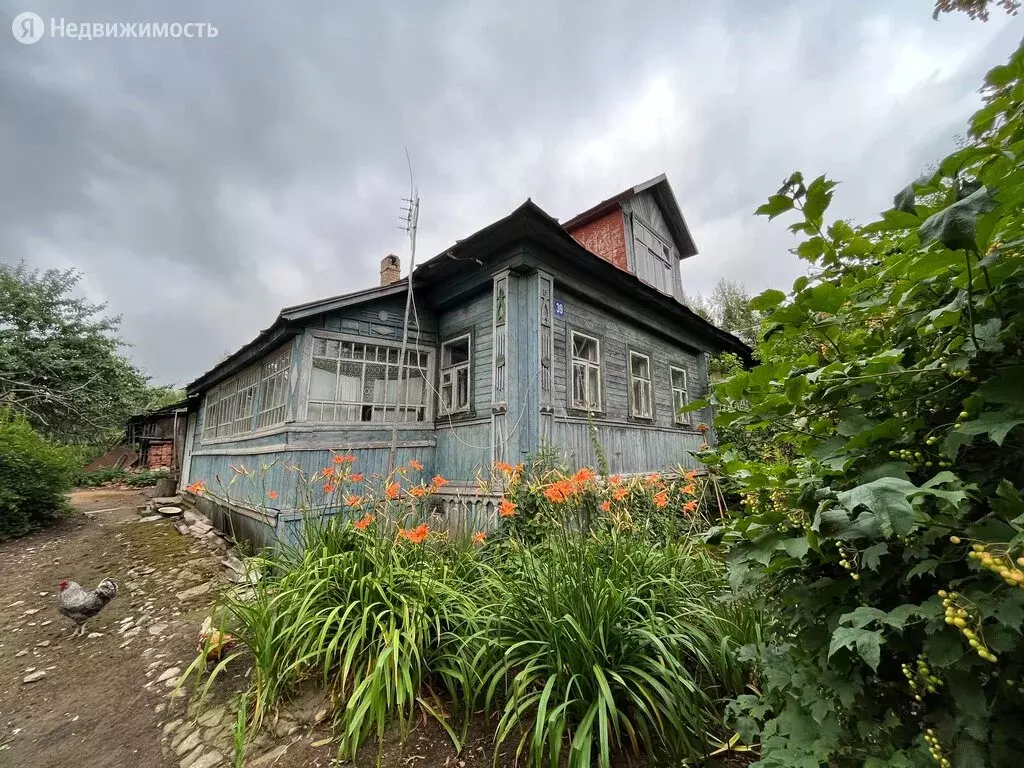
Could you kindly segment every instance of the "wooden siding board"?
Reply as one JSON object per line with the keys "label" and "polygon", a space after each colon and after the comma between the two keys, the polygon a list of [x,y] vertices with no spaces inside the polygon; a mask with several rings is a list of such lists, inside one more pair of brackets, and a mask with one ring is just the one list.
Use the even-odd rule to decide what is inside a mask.
{"label": "wooden siding board", "polygon": [[[622,205],[624,219],[628,222],[626,228],[627,250],[631,271],[647,280],[645,275],[640,274],[635,252],[635,236],[633,222],[633,216],[637,217],[647,226],[668,243],[672,244],[678,254],[683,252],[682,246],[673,235],[666,219],[652,191],[646,190],[623,201]],[[671,259],[673,296],[682,299],[681,273],[679,258]]]}
{"label": "wooden siding board", "polygon": [[450,480],[457,481],[473,481],[479,476],[488,477],[491,463],[491,427],[489,418],[478,420],[470,424],[448,424],[442,421],[437,425],[434,463],[437,473]]}

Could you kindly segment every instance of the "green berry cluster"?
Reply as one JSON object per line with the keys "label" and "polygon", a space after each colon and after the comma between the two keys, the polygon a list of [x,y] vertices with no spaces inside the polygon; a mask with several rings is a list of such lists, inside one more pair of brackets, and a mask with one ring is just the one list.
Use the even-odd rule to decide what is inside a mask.
{"label": "green berry cluster", "polygon": [[[887,454],[892,458],[899,459],[911,465],[916,468],[930,468],[934,466],[943,467],[950,467],[952,463],[947,460],[935,457],[931,457],[919,450],[903,449],[891,450]],[[934,437],[930,437],[925,440],[926,445],[933,446],[938,442],[938,438]]]}
{"label": "green berry cluster", "polygon": [[950,760],[944,756],[941,744],[933,728],[926,729],[924,738],[929,748],[929,752],[934,761],[942,768],[950,768],[951,764]]}
{"label": "green berry cluster", "polygon": [[908,681],[908,685],[915,701],[921,702],[925,693],[936,693],[944,684],[937,676],[933,675],[924,655],[918,655],[915,667],[906,664],[902,664],[902,671]]}
{"label": "green berry cluster", "polygon": [[[994,573],[1001,577],[1008,586],[1024,589],[1024,556],[1013,557],[1009,545],[1002,543],[979,543],[972,544],[972,551],[967,554],[969,558],[977,561],[981,567]],[[949,540],[955,544],[962,543],[961,537],[953,536]]]}
{"label": "green berry cluster", "polygon": [[987,648],[981,633],[981,625],[972,610],[974,606],[962,596],[955,592],[941,590],[937,593],[943,600],[946,623],[957,628],[975,651],[980,658],[993,663],[999,658]]}
{"label": "green berry cluster", "polygon": [[859,581],[860,577],[857,560],[858,552],[856,549],[844,544],[839,545],[841,559],[839,562],[840,566],[850,572],[852,580]]}

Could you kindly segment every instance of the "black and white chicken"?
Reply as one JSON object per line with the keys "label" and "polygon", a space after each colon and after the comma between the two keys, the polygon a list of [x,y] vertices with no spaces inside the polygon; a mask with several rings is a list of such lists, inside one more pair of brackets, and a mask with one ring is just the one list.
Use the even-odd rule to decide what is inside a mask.
{"label": "black and white chicken", "polygon": [[115,580],[107,578],[101,581],[95,590],[85,590],[76,582],[64,580],[59,583],[60,590],[58,601],[60,613],[74,621],[78,626],[76,630],[71,636],[84,635],[87,620],[95,616],[115,597],[118,590],[118,584]]}

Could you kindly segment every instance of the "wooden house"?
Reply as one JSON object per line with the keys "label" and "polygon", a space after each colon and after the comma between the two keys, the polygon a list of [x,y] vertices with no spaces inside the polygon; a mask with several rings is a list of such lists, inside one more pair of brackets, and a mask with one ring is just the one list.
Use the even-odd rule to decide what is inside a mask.
{"label": "wooden house", "polygon": [[[606,200],[562,225],[531,201],[401,276],[398,257],[384,257],[378,287],[286,308],[268,329],[187,387],[191,404],[180,485],[204,481],[212,495],[233,476],[231,466],[263,467],[260,487],[276,490],[262,522],[278,526],[301,515],[288,466],[313,473],[330,463],[332,451],[354,454],[364,476],[388,473],[393,426],[397,420],[397,462],[422,461],[426,479],[438,474],[451,481],[443,493],[469,497],[495,461],[519,464],[545,446],[566,456],[573,466],[595,465],[591,424],[613,473],[639,473],[697,464],[690,454],[706,439],[698,427],[711,422],[711,413],[680,413],[681,405],[706,393],[708,355],[727,350],[749,356],[742,342],[699,317],[683,304],[679,261],[696,255],[697,250],[667,179],[663,175]],[[413,311],[404,335],[407,299]]]}

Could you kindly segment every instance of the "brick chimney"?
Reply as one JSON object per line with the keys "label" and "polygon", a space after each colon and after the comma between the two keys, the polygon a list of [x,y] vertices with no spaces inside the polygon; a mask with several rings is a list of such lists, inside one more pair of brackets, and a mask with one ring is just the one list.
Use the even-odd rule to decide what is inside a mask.
{"label": "brick chimney", "polygon": [[380,286],[384,287],[400,280],[400,274],[401,270],[399,257],[393,254],[389,254],[381,260],[380,269]]}

